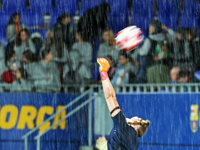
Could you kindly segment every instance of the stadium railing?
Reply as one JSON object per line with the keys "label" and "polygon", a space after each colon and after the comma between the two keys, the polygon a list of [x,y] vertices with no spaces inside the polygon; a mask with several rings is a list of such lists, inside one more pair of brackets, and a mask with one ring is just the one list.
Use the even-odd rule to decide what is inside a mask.
{"label": "stadium railing", "polygon": [[[138,94],[140,93],[144,94],[155,93],[196,93],[200,92],[200,85],[199,83],[195,83],[179,84],[175,83],[177,84],[124,84],[116,86],[114,86],[116,93],[134,93]],[[84,85],[80,84],[74,85],[65,85],[67,84],[61,86],[61,87],[66,94],[71,93],[76,93],[80,94],[89,89],[92,88],[94,92],[97,92],[101,90],[102,88],[101,84],[90,84]],[[0,84],[0,92],[3,93],[4,91],[9,93],[10,92],[9,89],[12,85],[13,84]],[[32,85],[31,89],[36,89],[38,87],[36,87],[33,85]],[[51,90],[49,84],[48,86],[46,85],[48,87],[50,94],[51,92]],[[20,93],[26,92],[27,93],[26,91],[21,91]],[[34,90],[31,92],[28,93],[34,93]],[[46,86],[44,85],[43,85],[44,87]]]}
{"label": "stadium railing", "polygon": [[[117,94],[126,94],[124,93],[138,94],[143,93],[141,94],[162,93],[199,93],[200,91],[200,84],[196,83],[192,83],[190,84],[126,84],[115,86],[114,87]],[[97,92],[102,90],[102,85],[98,84],[94,84],[90,85],[64,85],[63,87],[65,88],[65,92],[68,93],[68,89],[73,88],[78,88],[80,93],[82,93],[85,89],[92,88],[94,92]]]}

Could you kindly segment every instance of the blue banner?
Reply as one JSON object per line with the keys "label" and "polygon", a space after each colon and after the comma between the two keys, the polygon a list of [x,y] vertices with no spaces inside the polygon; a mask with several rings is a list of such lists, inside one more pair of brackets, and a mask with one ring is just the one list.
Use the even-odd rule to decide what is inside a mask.
{"label": "blue banner", "polygon": [[[0,105],[0,150],[12,150],[16,149],[20,150],[24,149],[24,144],[22,138],[22,136],[35,127],[41,123],[51,115],[58,111],[75,98],[78,95],[66,95],[28,94],[1,94],[0,97],[1,98]],[[87,144],[88,119],[88,110],[86,106],[72,116],[68,119],[64,121],[41,137],[41,150],[52,150],[57,149],[61,150],[72,149],[77,149],[81,145]],[[51,125],[56,122],[63,117],[70,111],[77,106],[87,98],[83,98],[82,100],[71,107],[57,116],[51,121],[47,123],[32,135],[28,138],[29,142],[28,147],[29,150],[36,150],[36,144],[34,139],[34,135],[35,136],[43,131]]]}
{"label": "blue banner", "polygon": [[[141,150],[166,150],[170,149],[181,150],[185,149],[189,150],[193,149],[200,149],[200,129],[198,129],[200,125],[199,120],[199,115],[200,115],[198,107],[200,104],[200,94],[148,94],[142,95],[117,95],[118,102],[123,112],[128,119],[134,116],[138,116],[144,119],[150,119],[151,123],[146,134],[143,138],[139,138],[140,145],[139,148]],[[197,130],[193,130],[194,127]]]}
{"label": "blue banner", "polygon": [[[134,116],[138,116],[144,119],[149,119],[151,123],[145,136],[139,139],[139,150],[166,150],[170,149],[181,150],[188,150],[192,149],[195,150],[200,149],[200,131],[199,127],[200,125],[199,116],[200,94],[141,94],[137,95],[133,94],[128,94],[124,95],[117,95],[118,102],[123,112],[128,119]],[[32,94],[0,94],[0,149],[3,150],[24,149],[24,144],[21,137],[51,115],[58,111],[65,105],[72,101],[77,95]],[[56,149],[61,150],[77,150],[80,145],[87,145],[88,123],[88,110],[86,106],[66,120],[61,123],[41,138],[41,150],[54,150]],[[88,98],[86,97],[65,111],[43,126],[36,132],[28,138],[29,142],[28,146],[29,150],[36,150],[36,144],[33,138],[65,115]]]}

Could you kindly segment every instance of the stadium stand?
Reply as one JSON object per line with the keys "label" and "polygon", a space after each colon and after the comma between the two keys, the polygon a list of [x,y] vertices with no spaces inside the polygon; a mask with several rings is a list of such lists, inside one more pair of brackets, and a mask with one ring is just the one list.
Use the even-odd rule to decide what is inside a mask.
{"label": "stadium stand", "polygon": [[27,26],[41,26],[42,28],[43,24],[43,14],[41,12],[37,12],[26,11],[22,13],[21,14],[21,22]]}
{"label": "stadium stand", "polygon": [[197,14],[199,10],[199,2],[198,4],[197,0],[191,0],[193,1],[189,0],[184,0],[184,7],[183,12],[189,14]]}
{"label": "stadium stand", "polygon": [[76,0],[66,0],[68,1],[64,0],[56,0],[55,3],[55,8],[54,12],[57,12],[55,11],[63,13],[68,13],[72,15],[75,15],[78,5],[78,1]]}
{"label": "stadium stand", "polygon": [[129,19],[128,21],[129,16],[128,7],[128,0],[117,0],[115,1],[110,0],[106,1],[108,2],[111,8],[111,11],[108,17],[108,27],[112,29],[114,32],[115,33],[116,33],[129,25]]}
{"label": "stadium stand", "polygon": [[141,28],[145,35],[147,35],[148,29],[149,24],[152,19],[154,18],[155,14],[155,1],[153,0],[146,0],[142,1],[138,0],[134,0],[133,3],[133,11],[132,20],[132,24],[137,26]]}
{"label": "stadium stand", "polygon": [[129,24],[128,15],[128,11],[124,13],[109,14],[108,19],[108,27],[112,29],[114,33],[116,33],[121,30],[128,26]]}
{"label": "stadium stand", "polygon": [[178,0],[159,0],[158,3],[158,8],[159,6],[158,10],[159,8],[159,13],[173,13],[178,11]]}
{"label": "stadium stand", "polygon": [[198,28],[198,16],[195,14],[191,14],[183,13],[182,16],[181,21],[181,25],[182,27],[193,28]]}
{"label": "stadium stand", "polygon": [[81,0],[81,5],[80,16],[82,16],[84,12],[91,8],[96,6],[104,2],[104,0],[93,0],[95,1],[87,0]]}
{"label": "stadium stand", "polygon": [[24,4],[26,4],[25,0],[11,0],[13,1],[7,0],[3,0],[3,11],[13,13],[14,12],[18,12],[25,11],[26,5]]}
{"label": "stadium stand", "polygon": [[48,0],[41,0],[43,1],[39,0],[30,0],[30,10],[33,11],[37,12],[35,11],[39,12],[37,11],[44,13],[50,13],[52,10],[52,1]]}
{"label": "stadium stand", "polygon": [[126,0],[107,0],[107,4],[108,2],[111,8],[111,12],[112,14],[120,12],[126,12],[128,8],[128,2],[130,1]]}
{"label": "stadium stand", "polygon": [[155,3],[155,1],[153,0],[141,0],[143,1],[139,0],[134,0],[133,3],[133,13],[154,13],[156,8]]}
{"label": "stadium stand", "polygon": [[159,13],[158,16],[158,20],[163,24],[175,30],[176,30],[178,22],[177,24],[178,14],[179,13],[173,12],[175,13]]}
{"label": "stadium stand", "polygon": [[[84,85],[78,84],[74,85],[66,84],[61,85],[60,94],[52,94],[47,93],[43,94],[34,94],[37,88],[35,84],[31,84],[32,93],[20,94],[5,94],[1,93],[1,102],[0,114],[1,123],[0,127],[1,135],[0,149],[10,150],[17,149],[24,149],[27,143],[29,149],[37,149],[36,144],[41,145],[40,149],[46,150],[57,149],[61,150],[68,149],[77,149],[81,146],[86,145],[91,145],[95,142],[93,126],[96,118],[95,105],[92,100],[97,98],[103,87],[98,84],[92,84]],[[36,26],[44,27],[44,15],[50,14],[50,30],[56,22],[58,17],[63,13],[69,13],[71,16],[71,27],[73,27],[73,16],[77,15],[80,17],[88,10],[106,1],[110,5],[111,11],[108,17],[108,22],[107,26],[112,29],[115,33],[128,26],[135,25],[141,28],[145,35],[147,35],[150,22],[154,19],[158,19],[163,24],[176,31],[180,27],[186,27],[185,31],[189,31],[189,28],[193,28],[200,29],[200,21],[199,17],[200,7],[198,0],[104,0],[2,0],[2,8],[0,8],[0,41],[5,47],[8,43],[5,32],[7,24],[11,15],[15,12],[21,13],[21,23],[31,27]],[[125,114],[130,116],[136,113],[144,117],[148,116],[153,123],[146,137],[139,141],[140,146],[139,149],[171,149],[182,150],[183,148],[196,150],[199,149],[199,134],[190,129],[193,120],[189,117],[191,110],[194,104],[199,105],[198,99],[200,90],[199,81],[194,81],[190,80],[189,83],[180,84],[180,80],[167,84],[123,84],[116,87],[117,99],[119,98],[120,105]],[[93,46],[93,58],[91,66],[93,81],[90,83],[96,83],[99,79],[99,69],[96,63],[96,56],[99,49],[101,29],[99,35],[91,43]],[[48,127],[67,115],[71,115],[75,113],[73,116],[67,116],[68,118],[64,125],[62,123],[54,127],[53,130],[48,130]],[[5,93],[10,91],[12,84],[7,84],[0,80],[0,91]],[[69,103],[76,103],[73,107],[70,106],[66,113],[60,115],[60,117],[54,114]],[[46,30],[33,29],[29,29],[30,33],[38,32],[42,35],[45,43],[46,34]],[[33,132],[34,127],[40,130],[33,134],[22,142],[22,136],[29,132]],[[180,42],[176,39],[177,44],[186,41],[185,32],[180,32],[182,38]],[[41,130],[50,131],[40,139]],[[186,75],[189,80],[194,76],[194,71]],[[80,106],[84,108],[72,113],[73,110]],[[78,97],[82,96],[79,103],[73,100]],[[163,121],[158,121],[164,118],[169,124],[163,124]],[[41,127],[41,124],[45,119],[47,124]],[[39,135],[37,144],[33,139]],[[176,136],[170,137],[172,133],[178,132]],[[50,77],[45,76],[43,80],[49,80]],[[53,121],[46,120],[49,115]],[[183,2],[183,8],[180,8],[180,2]],[[199,47],[200,40],[195,44]],[[40,55],[39,49],[35,55]],[[90,130],[93,136],[88,136]],[[133,100],[135,100],[135,105],[132,107]],[[181,125],[177,131],[177,124]],[[87,104],[84,101],[90,99]],[[89,116],[93,118],[89,122]],[[27,1],[29,1],[29,5],[27,8]],[[2,57],[1,61],[4,62],[4,58]],[[193,41],[189,41],[191,46]],[[92,107],[88,107],[89,102]],[[98,107],[102,111],[102,107]],[[158,130],[151,130],[156,128]]]}
{"label": "stadium stand", "polygon": [[178,17],[178,1],[176,0],[159,0],[158,3],[158,9],[159,11],[158,16],[158,20],[160,20],[162,24],[163,24],[175,30],[176,30],[176,27],[178,23],[177,21]]}

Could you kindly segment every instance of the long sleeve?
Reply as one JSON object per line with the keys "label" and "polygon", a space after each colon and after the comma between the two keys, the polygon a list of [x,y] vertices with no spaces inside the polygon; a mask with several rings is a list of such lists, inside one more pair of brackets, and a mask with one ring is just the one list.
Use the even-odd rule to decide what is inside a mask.
{"label": "long sleeve", "polygon": [[77,50],[77,43],[74,43],[72,46],[72,50],[76,50],[75,49]]}
{"label": "long sleeve", "polygon": [[169,29],[167,30],[168,34],[168,36],[167,34],[168,38],[169,42],[172,43],[177,37],[176,32],[171,29]]}
{"label": "long sleeve", "polygon": [[98,53],[97,54],[97,58],[99,58],[104,57],[108,55],[112,56],[113,59],[115,63],[118,63],[119,57],[119,50],[114,47],[109,46],[107,43],[101,43],[99,47]]}
{"label": "long sleeve", "polygon": [[6,29],[6,38],[9,42],[14,41],[16,37],[16,33],[14,31],[14,27],[16,26],[12,25],[8,25]]}
{"label": "long sleeve", "polygon": [[44,82],[48,83],[46,84],[50,86],[44,88],[49,89],[50,89],[55,91],[60,90],[60,84],[61,86],[60,81],[60,72],[58,68],[56,63],[54,62],[50,62],[46,67],[46,72],[43,73],[47,74],[45,75],[50,77],[51,78],[47,81]]}
{"label": "long sleeve", "polygon": [[[40,61],[42,62],[39,62],[36,70],[34,74],[33,75],[34,80],[34,84],[37,88],[36,87],[37,92],[42,92],[42,93],[50,91],[54,91],[55,92],[59,90],[60,90],[60,80],[59,71],[56,67],[56,65],[52,62],[51,62],[48,64],[44,64],[44,62]],[[50,79],[46,80],[48,76],[49,78]]]}
{"label": "long sleeve", "polygon": [[88,63],[91,63],[92,61],[92,56],[93,58],[92,53],[93,55],[92,50],[92,46],[89,42],[88,44],[87,48],[88,46],[87,51],[85,55],[85,61],[86,59]]}
{"label": "long sleeve", "polygon": [[52,68],[52,72],[51,70],[53,77],[52,75],[53,79],[52,84],[54,85],[55,89],[56,90],[60,90],[60,85],[61,87],[60,80],[60,72],[56,63],[53,63],[51,64]]}
{"label": "long sleeve", "polygon": [[28,79],[31,80],[43,80],[44,79],[45,81],[46,78],[47,77],[42,74],[41,75],[41,70],[42,72],[40,65],[39,67],[38,63],[29,63],[25,65],[24,64],[24,69],[25,69],[28,75]]}
{"label": "long sleeve", "polygon": [[81,84],[88,83],[90,83],[92,76],[91,75],[91,71],[88,70],[90,70],[87,66],[86,67],[83,63],[77,72],[79,75],[78,77],[81,79],[79,79],[81,83]]}
{"label": "long sleeve", "polygon": [[32,40],[30,39],[28,39],[29,47],[29,48],[31,51],[31,53],[32,51],[34,55],[36,52],[36,48]]}
{"label": "long sleeve", "polygon": [[38,67],[37,69],[37,73],[36,71],[33,75],[32,73],[31,80],[44,81],[42,80],[46,81],[47,75],[42,72],[44,71],[41,71]]}
{"label": "long sleeve", "polygon": [[30,83],[25,80],[21,80],[21,83],[20,83],[17,81],[15,81],[13,82],[11,87],[10,88],[10,92],[31,92],[32,88]]}
{"label": "long sleeve", "polygon": [[68,61],[69,57],[69,55],[68,50],[66,46],[63,48],[63,53],[61,58],[60,59],[57,55],[57,51],[54,44],[51,46],[51,51],[53,52],[54,56],[54,61],[57,62],[66,63]]}
{"label": "long sleeve", "polygon": [[66,64],[64,65],[63,78],[65,79],[70,69],[68,64]]}
{"label": "long sleeve", "polygon": [[[0,77],[2,75],[4,71],[8,70],[8,69],[5,64],[5,60],[4,59],[0,59]],[[1,80],[1,79],[0,78],[0,80]]]}
{"label": "long sleeve", "polygon": [[97,53],[97,58],[105,57],[106,53],[105,55],[105,46],[102,44],[100,44],[99,49]]}
{"label": "long sleeve", "polygon": [[46,81],[47,75],[44,71],[43,66],[42,68],[41,62],[37,62],[39,63],[33,63],[28,66],[27,69],[28,74],[32,75],[30,77],[31,80],[35,80],[42,81],[42,80]]}
{"label": "long sleeve", "polygon": [[4,71],[8,69],[7,68],[5,64],[5,60],[4,47],[2,43],[0,43],[0,77]]}
{"label": "long sleeve", "polygon": [[147,55],[149,51],[151,46],[151,42],[150,42],[149,38],[146,38],[141,48],[138,50],[140,55],[142,56]]}
{"label": "long sleeve", "polygon": [[22,61],[23,57],[22,59],[23,52],[29,49],[34,55],[36,51],[36,50],[35,46],[32,40],[30,39],[27,40],[29,41],[23,42],[22,43],[20,46],[14,46],[14,50],[16,54],[16,58],[18,61]]}
{"label": "long sleeve", "polygon": [[78,52],[80,56],[80,62],[81,62],[87,65],[87,66],[90,65],[91,65],[92,61],[92,56],[93,58],[92,53],[93,55],[92,50],[93,52],[92,47],[93,46],[89,43],[87,42],[79,43],[81,42],[77,42],[73,44],[72,49],[74,50],[78,50]]}
{"label": "long sleeve", "polygon": [[4,51],[5,53],[4,48],[4,46],[1,42],[0,45],[0,59],[4,58],[2,59],[6,58],[5,57]]}

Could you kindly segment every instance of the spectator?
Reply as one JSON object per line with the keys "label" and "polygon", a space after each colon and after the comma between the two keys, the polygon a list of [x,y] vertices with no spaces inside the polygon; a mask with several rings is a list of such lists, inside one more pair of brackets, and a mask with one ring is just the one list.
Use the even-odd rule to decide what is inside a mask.
{"label": "spectator", "polygon": [[189,51],[189,46],[187,41],[186,43],[185,37],[185,33],[186,29],[184,28],[178,28],[177,32],[177,36],[176,40],[173,43],[174,49],[174,53],[173,58],[174,62],[173,65],[176,66],[180,66],[182,70],[188,71],[188,67],[189,69],[192,65],[192,54],[190,50]]}
{"label": "spectator", "polygon": [[140,56],[138,49],[139,50],[138,48],[133,54],[134,55],[131,55],[132,60],[134,60],[135,68],[136,78],[135,82],[138,83],[145,83],[147,82],[146,71],[147,66],[146,63],[146,57],[144,56]]}
{"label": "spectator", "polygon": [[48,38],[47,39],[45,44],[42,48],[42,50],[46,48],[45,47],[48,49],[50,48],[54,56],[54,60],[57,64],[59,66],[64,66],[65,63],[67,63],[68,57],[69,53],[68,55],[68,50],[66,46],[65,46],[61,40],[59,40],[55,39],[54,35],[54,31],[51,31]]}
{"label": "spectator", "polygon": [[18,34],[19,36],[20,30],[22,27],[23,29],[22,25],[23,26],[20,22],[20,15],[19,13],[16,13],[12,14],[7,25],[6,30],[6,37],[9,43],[10,42],[11,42],[15,40],[17,36]]}
{"label": "spectator", "polygon": [[31,76],[35,74],[34,73],[37,68],[36,69],[37,65],[37,64],[39,60],[36,56],[35,58],[35,56],[30,50],[26,50],[25,52],[24,50],[22,57],[23,55],[23,67],[24,69],[27,73],[27,79],[32,80],[34,77]]}
{"label": "spectator", "polygon": [[[138,75],[139,65],[139,60],[138,62],[137,57],[133,57],[133,56],[134,55],[130,56],[130,60],[129,60],[133,65],[134,63],[134,69],[132,72],[131,71],[129,75],[130,75],[129,81],[130,85],[132,83],[140,83],[140,79]],[[142,78],[146,79],[143,77],[142,77]]]}
{"label": "spectator", "polygon": [[31,84],[27,81],[26,82],[27,75],[25,71],[24,72],[23,68],[18,69],[17,72],[16,70],[14,74],[15,80],[12,84],[12,86],[10,88],[10,92],[31,92],[32,86],[31,88]]}
{"label": "spectator", "polygon": [[108,21],[107,22],[107,17],[110,12],[111,9],[109,4],[105,2],[104,2],[99,5],[87,10],[80,18],[77,24],[77,29],[79,33],[83,36],[83,40],[91,42],[99,36],[99,31],[101,30],[102,32],[105,28],[106,29]]}
{"label": "spectator", "polygon": [[181,72],[180,70],[177,76],[177,79],[178,83],[189,83],[190,79],[189,75],[185,72],[181,70]]}
{"label": "spectator", "polygon": [[79,54],[77,50],[74,50],[69,53],[69,64],[66,64],[64,67],[64,74],[63,72],[64,83],[69,84],[85,84],[90,83],[92,75],[91,76],[91,71],[89,71],[90,69],[83,63],[81,63],[79,58],[80,58]]}
{"label": "spectator", "polygon": [[71,35],[72,37],[71,32],[70,24],[71,22],[71,18],[70,14],[65,13],[63,14],[59,17],[58,16],[57,22],[53,27],[54,34],[56,41],[60,41],[59,40],[64,43],[65,43],[65,47],[66,45],[69,49],[71,46],[71,42],[72,40]]}
{"label": "spectator", "polygon": [[36,87],[36,91],[38,92],[45,93],[51,92],[55,93],[59,93],[60,87],[60,73],[54,61],[53,63],[53,53],[48,49],[46,49],[41,52],[41,61],[38,62],[35,70],[33,73],[32,78],[35,80],[34,83]]}
{"label": "spectator", "polygon": [[38,62],[39,60],[29,49],[25,51],[24,51],[22,55],[23,59],[23,62],[27,64],[30,63]]}
{"label": "spectator", "polygon": [[125,51],[121,50],[119,54],[119,62],[117,66],[117,68],[114,76],[112,80],[111,79],[111,83],[117,85],[125,83],[128,83],[129,81],[130,75],[129,77],[130,72],[134,72],[134,67],[129,61],[129,59],[127,53]]}
{"label": "spectator", "polygon": [[5,64],[5,59],[4,46],[1,42],[0,45],[0,77],[4,71],[8,69],[7,68]]}
{"label": "spectator", "polygon": [[161,60],[167,59],[169,57],[169,53],[167,45],[167,41],[161,41],[163,42],[159,42],[156,48],[156,53],[155,51],[156,54],[155,59],[156,61]]}
{"label": "spectator", "polygon": [[186,38],[189,43],[188,42],[189,46],[189,51],[191,55],[191,58],[189,59],[193,60],[192,65],[190,68],[188,68],[189,71],[193,71],[193,72],[197,70],[200,70],[200,38],[199,38],[197,30],[194,28],[190,28],[192,29],[187,29],[186,32]]}
{"label": "spectator", "polygon": [[158,42],[158,45],[156,46],[156,50],[154,58],[155,64],[148,68],[147,73],[147,77],[148,83],[168,83],[169,81],[169,61],[168,57],[169,55],[169,49],[167,45],[167,41],[161,41],[163,42]]}
{"label": "spectator", "polygon": [[92,45],[88,42],[83,41],[83,40],[80,34],[78,33],[76,33],[76,38],[77,42],[73,44],[72,49],[74,50],[78,50],[78,52],[80,56],[80,58],[79,58],[81,63],[83,63],[88,67],[90,67],[92,62],[92,55],[93,57],[92,50]]}
{"label": "spectator", "polygon": [[[10,49],[6,51],[5,56],[5,62],[4,64],[6,65],[1,64],[4,66],[5,66],[5,70],[2,75],[2,81],[5,83],[7,83],[7,85],[5,88],[6,90],[10,90],[10,86],[8,84],[12,84],[14,82],[14,78],[13,73],[20,68],[20,64],[17,62],[16,61],[16,55],[14,50],[12,49]],[[1,92],[3,90],[1,89],[0,89]]]}
{"label": "spectator", "polygon": [[35,55],[38,56],[41,49],[43,45],[43,39],[42,35],[38,32],[34,32],[33,35],[32,33],[30,37],[36,49],[36,51]]}
{"label": "spectator", "polygon": [[97,54],[97,58],[99,58],[104,57],[108,55],[112,56],[112,57],[114,61],[114,63],[119,63],[117,62],[118,60],[118,52],[120,51],[116,50],[116,49],[114,45],[113,46],[114,38],[114,34],[112,30],[111,29],[108,29],[104,30],[102,37],[100,46]]}
{"label": "spectator", "polygon": [[178,74],[181,70],[181,68],[179,67],[173,67],[170,71],[170,83],[176,83],[177,82],[177,78]]}
{"label": "spectator", "polygon": [[17,61],[21,62],[22,60],[22,56],[23,52],[29,49],[31,52],[35,54],[36,50],[35,46],[33,42],[30,38],[30,35],[28,30],[26,29],[22,29],[20,32],[20,34],[18,38],[17,39],[15,47],[14,45],[14,50],[16,54],[16,57]]}
{"label": "spectator", "polygon": [[19,69],[20,67],[20,63],[16,61],[16,55],[14,50],[11,49],[6,51],[5,62],[5,66],[6,66],[8,70],[13,71],[15,71]]}
{"label": "spectator", "polygon": [[[145,39],[143,46],[139,49],[140,60],[139,72],[143,72],[143,74],[146,74],[147,71],[147,82],[150,83],[168,83],[169,81],[169,70],[168,66],[170,62],[169,63],[169,59],[157,59],[157,57],[156,48],[160,47],[160,44],[158,43],[167,43],[165,47],[170,51],[170,43],[172,43],[176,37],[176,35],[174,31],[165,26],[161,26],[163,25],[157,20],[153,20],[150,24],[149,29],[149,34],[148,38]],[[167,32],[166,34],[162,33],[163,29],[167,30]],[[147,70],[146,72],[146,68],[147,66]]]}
{"label": "spectator", "polygon": [[7,38],[8,42],[10,42],[14,41],[17,37],[18,34],[19,36],[21,29],[27,28],[25,29],[42,29],[42,27],[36,26],[32,27],[28,27],[21,23],[20,21],[21,17],[20,19],[20,13],[13,13],[10,18],[6,28],[6,40]]}

